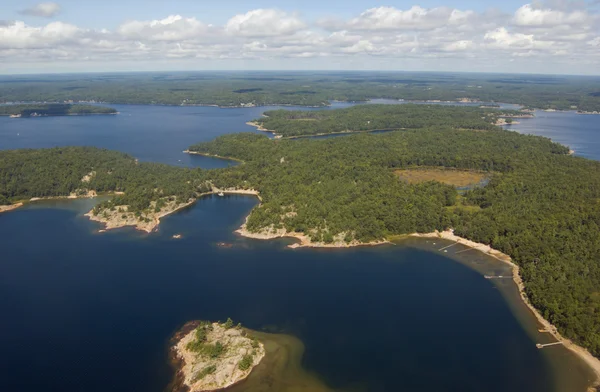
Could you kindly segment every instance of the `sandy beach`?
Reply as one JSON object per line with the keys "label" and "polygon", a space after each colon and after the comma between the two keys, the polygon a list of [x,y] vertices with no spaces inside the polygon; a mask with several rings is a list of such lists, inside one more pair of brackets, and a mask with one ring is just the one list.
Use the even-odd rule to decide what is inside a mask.
{"label": "sandy beach", "polygon": [[274,138],[278,138],[276,139],[282,138],[282,135],[277,134],[277,132],[276,131],[267,129],[263,127],[263,126],[256,122],[250,121],[252,122],[246,122],[246,125],[254,126],[255,127],[260,131],[271,133],[273,134]]}
{"label": "sandy beach", "polygon": [[243,163],[245,162],[241,160],[236,158],[230,157],[220,156],[218,155],[205,153],[187,150],[184,150],[183,153],[194,155],[197,155],[209,157],[235,161],[238,162]]}
{"label": "sandy beach", "polygon": [[18,208],[24,205],[22,204],[24,203],[14,203],[16,204],[6,205],[0,205],[0,213],[5,212],[7,212]]}
{"label": "sandy beach", "polygon": [[525,288],[519,272],[519,267],[513,263],[511,257],[487,245],[475,242],[455,235],[451,229],[446,231],[422,234],[417,232],[410,236],[426,238],[440,238],[457,242],[491,256],[512,267],[513,279],[518,288],[522,300],[546,331],[552,335],[558,341],[581,358],[593,370],[596,375],[596,381],[592,387],[600,387],[600,360],[592,355],[588,350],[563,337],[558,331],[556,327],[546,320],[530,302],[525,292]]}

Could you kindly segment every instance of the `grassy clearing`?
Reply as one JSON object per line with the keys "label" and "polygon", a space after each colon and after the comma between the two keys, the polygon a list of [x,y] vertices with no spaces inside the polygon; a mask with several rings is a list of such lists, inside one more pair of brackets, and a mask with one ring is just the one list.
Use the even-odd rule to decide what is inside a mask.
{"label": "grassy clearing", "polygon": [[464,187],[477,185],[486,177],[485,173],[474,171],[470,171],[436,168],[415,168],[417,169],[395,170],[394,172],[400,179],[409,183],[413,184],[431,181],[436,181],[457,187]]}

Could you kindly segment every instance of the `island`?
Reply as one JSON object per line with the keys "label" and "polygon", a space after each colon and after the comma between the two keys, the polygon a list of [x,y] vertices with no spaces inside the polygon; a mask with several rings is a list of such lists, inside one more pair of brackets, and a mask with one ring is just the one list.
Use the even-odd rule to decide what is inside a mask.
{"label": "island", "polygon": [[12,105],[0,105],[0,116],[8,116],[12,118],[44,117],[53,116],[67,116],[90,115],[113,115],[118,113],[116,109],[103,106],[76,104],[16,104]]}
{"label": "island", "polygon": [[[486,128],[468,128],[463,122],[473,108],[452,107],[453,114],[440,123],[438,109],[426,105],[419,109],[422,127],[381,133],[357,133],[343,137],[327,138],[271,139],[264,134],[250,133],[231,134],[190,146],[189,152],[238,159],[242,164],[227,168],[208,170],[184,168],[136,161],[133,157],[118,152],[85,147],[62,147],[50,149],[0,151],[0,205],[10,206],[38,197],[68,196],[74,192],[121,193],[93,207],[98,217],[122,216],[121,224],[151,221],[200,198],[215,193],[240,192],[260,197],[238,233],[258,238],[290,237],[303,246],[354,246],[386,243],[401,235],[451,232],[456,236],[501,252],[516,265],[528,302],[564,337],[600,357],[600,321],[595,310],[600,309],[600,224],[600,163],[571,155],[569,148],[546,138],[504,130],[486,121]],[[350,111],[340,109],[329,116],[342,119]]]}
{"label": "island", "polygon": [[331,392],[329,388],[311,372],[307,372],[302,366],[302,358],[305,350],[304,345],[298,338],[288,334],[257,331],[245,328],[229,319],[225,322],[193,321],[187,323],[174,334],[170,341],[169,359],[175,374],[167,390],[173,392],[193,392],[223,390],[239,392],[250,390],[300,391],[313,392]]}
{"label": "island", "polygon": [[223,389],[238,383],[248,377],[252,371],[261,361],[265,355],[265,345],[256,338],[251,337],[251,331],[245,329],[239,324],[235,327],[232,320],[228,319],[225,323],[198,321],[188,322],[175,336],[172,351],[177,374],[173,390],[181,390],[181,387],[190,392],[210,391]]}

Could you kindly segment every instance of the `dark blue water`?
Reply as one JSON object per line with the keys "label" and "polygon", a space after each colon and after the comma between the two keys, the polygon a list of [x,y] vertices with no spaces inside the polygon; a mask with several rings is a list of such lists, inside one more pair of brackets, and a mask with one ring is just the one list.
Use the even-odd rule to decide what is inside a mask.
{"label": "dark blue water", "polygon": [[[80,215],[89,208],[89,200],[28,207],[0,216],[0,232],[3,254],[0,264],[0,349],[3,359],[0,375],[2,391],[163,391],[173,375],[167,364],[167,339],[186,321],[196,319],[225,320],[228,316],[254,329],[268,328],[296,335],[307,345],[303,365],[334,389],[369,391],[553,391],[553,377],[545,359],[512,314],[500,292],[480,274],[443,256],[409,247],[394,246],[328,251],[286,249],[287,240],[261,242],[237,237],[232,233],[256,202],[254,198],[239,196],[205,198],[193,207],[165,219],[158,234],[145,235],[126,229],[100,234],[93,232],[99,227]],[[222,241],[234,244],[230,249],[215,245]],[[184,235],[180,241],[170,238],[175,232]]]}
{"label": "dark blue water", "polygon": [[[549,363],[549,351],[535,349],[534,342],[519,323],[499,291],[478,273],[433,252],[400,246],[326,251],[285,249],[286,240],[263,242],[238,238],[231,234],[255,204],[253,197],[206,198],[191,208],[164,219],[157,234],[146,235],[128,229],[102,234],[95,233],[99,226],[80,216],[95,202],[90,200],[33,205],[0,216],[0,315],[1,391],[162,391],[173,376],[167,364],[166,341],[179,326],[192,319],[224,320],[229,316],[253,328],[272,328],[299,336],[307,346],[303,365],[320,376],[333,389],[369,391],[578,391],[586,381],[579,367],[561,366],[562,373]],[[0,118],[0,149],[65,145],[91,145],[125,151],[143,160],[190,166],[221,167],[229,163],[180,153],[192,143],[232,132],[256,130],[244,124],[270,108],[224,109],[209,107],[117,106],[120,116],[63,117],[23,119]],[[598,159],[595,116],[543,112],[513,128],[537,123],[536,132],[573,147],[579,154]],[[233,242],[233,248],[219,248],[216,242]],[[185,237],[178,241],[170,237],[177,232]]]}
{"label": "dark blue water", "polygon": [[568,146],[575,151],[575,155],[596,160],[600,160],[600,115],[580,115],[575,112],[548,112],[537,110],[534,118],[530,118],[516,119],[520,123],[510,126],[506,126],[505,129],[515,130],[519,132],[541,136],[549,137],[554,141]]}

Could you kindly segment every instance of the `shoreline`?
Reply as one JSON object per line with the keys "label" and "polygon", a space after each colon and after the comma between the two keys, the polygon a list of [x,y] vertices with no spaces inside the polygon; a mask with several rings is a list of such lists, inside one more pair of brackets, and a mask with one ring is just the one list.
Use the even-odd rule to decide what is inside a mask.
{"label": "shoreline", "polygon": [[245,163],[244,161],[236,158],[230,157],[220,156],[215,154],[211,154],[199,152],[188,150],[184,150],[183,153],[193,155],[198,155],[208,157],[221,159],[225,160],[229,160],[241,163]]}
{"label": "shoreline", "polygon": [[7,205],[0,205],[0,213],[7,212],[14,210],[24,205],[24,203],[22,202],[18,202],[18,203]]}
{"label": "shoreline", "polygon": [[[243,370],[231,366],[231,361],[240,361],[243,355],[250,347],[254,331],[241,327],[233,327],[236,331],[232,334],[224,327],[218,323],[210,323],[214,330],[218,330],[219,336],[214,337],[217,341],[222,339],[229,340],[234,346],[243,345],[247,346],[231,356],[221,360],[199,360],[198,355],[186,348],[187,344],[195,340],[196,336],[196,329],[202,325],[202,321],[196,320],[185,323],[171,338],[169,342],[169,357],[171,366],[175,371],[175,376],[167,388],[168,391],[187,391],[219,391],[230,388],[246,380],[266,356],[265,344],[257,340],[258,346],[252,350],[256,350],[251,366],[247,369]],[[220,373],[219,377],[212,380],[194,379],[194,372],[197,368],[198,362],[216,363],[214,372],[205,374],[208,378],[214,373]],[[214,385],[215,381],[220,381],[219,385]],[[225,347],[232,346],[226,343]],[[225,377],[224,381],[221,377]]]}
{"label": "shoreline", "polygon": [[247,125],[249,125],[257,128],[258,131],[266,132],[268,133],[272,133],[274,138],[276,139],[280,139],[284,137],[283,136],[279,134],[274,130],[270,130],[265,128],[260,124],[256,122],[252,121],[251,121],[244,123]]}
{"label": "shoreline", "polygon": [[0,213],[4,212],[8,212],[24,206],[32,202],[40,201],[61,200],[72,200],[79,199],[94,198],[98,196],[111,195],[117,195],[121,192],[110,192],[106,193],[98,194],[94,191],[88,191],[88,193],[84,195],[71,194],[67,196],[60,196],[38,197],[34,197],[27,200],[23,200],[18,202],[14,204],[6,205],[0,205]]}
{"label": "shoreline", "polygon": [[25,119],[31,118],[50,117],[60,117],[77,116],[81,116],[104,115],[116,115],[121,113],[119,112],[113,112],[111,113],[74,113],[70,114],[50,115],[45,115],[27,116],[23,116],[20,114],[0,114],[0,117],[18,118]]}
{"label": "shoreline", "polygon": [[[117,219],[121,214],[128,213],[127,211],[113,213],[113,217],[109,218],[105,218],[99,215],[93,215],[93,209],[83,215],[93,221],[98,222],[105,226],[97,232],[102,233],[111,230],[132,226],[137,230],[145,232],[149,234],[157,230],[160,224],[160,219],[192,205],[205,196],[211,195],[228,194],[236,194],[256,196],[261,202],[262,200],[258,191],[251,189],[235,189],[229,188],[221,189],[213,186],[211,191],[199,194],[193,199],[173,205],[168,209],[155,214],[150,217],[150,222],[140,221],[129,216],[124,220]],[[118,206],[124,208],[128,206]]]}
{"label": "shoreline", "polygon": [[[130,226],[134,226],[135,230],[144,231],[149,234],[155,230],[160,225],[160,219],[193,204],[196,200],[194,200],[182,203],[176,204],[170,209],[165,210],[167,211],[162,211],[152,216],[150,222],[135,220],[137,221],[129,223],[129,216],[125,222],[117,221],[113,219],[106,219],[100,216],[100,214],[94,215],[93,213],[93,209],[83,215],[89,218],[89,220],[97,222],[105,226],[97,232],[102,233],[111,230]],[[124,213],[122,212],[117,212],[117,215]]]}
{"label": "shoreline", "polygon": [[277,133],[277,131],[267,129],[258,123],[252,121],[250,122],[246,122],[246,124],[257,128],[257,130],[264,132],[272,133],[275,139],[291,139],[308,138],[324,136],[333,135],[353,134],[358,133],[386,132],[401,130],[405,130],[407,128],[383,128],[364,130],[348,130],[325,133],[311,134],[294,135],[290,136],[284,136]]}
{"label": "shoreline", "polygon": [[363,246],[374,246],[386,244],[391,244],[393,243],[387,240],[382,240],[367,242],[360,242],[354,239],[352,242],[348,243],[339,238],[331,243],[319,242],[312,242],[309,236],[303,233],[293,232],[289,232],[285,229],[276,229],[270,228],[257,233],[248,231],[247,228],[247,222],[250,215],[248,215],[241,227],[234,231],[236,233],[243,237],[261,240],[268,240],[282,238],[292,238],[300,241],[286,246],[291,249],[308,247],[309,248],[347,248]]}
{"label": "shoreline", "polygon": [[596,358],[585,348],[562,336],[558,331],[556,327],[543,317],[539,311],[531,304],[525,292],[525,287],[520,275],[520,268],[512,260],[510,256],[490,247],[491,246],[472,241],[454,234],[452,230],[447,230],[442,232],[436,231],[432,233],[413,233],[408,236],[423,238],[440,238],[456,242],[486,254],[512,267],[512,277],[513,281],[517,287],[521,299],[526,306],[533,314],[536,319],[543,327],[545,331],[551,335],[566,348],[572,352],[585,362],[596,375],[596,381],[589,387],[596,387],[600,386],[600,359]]}

